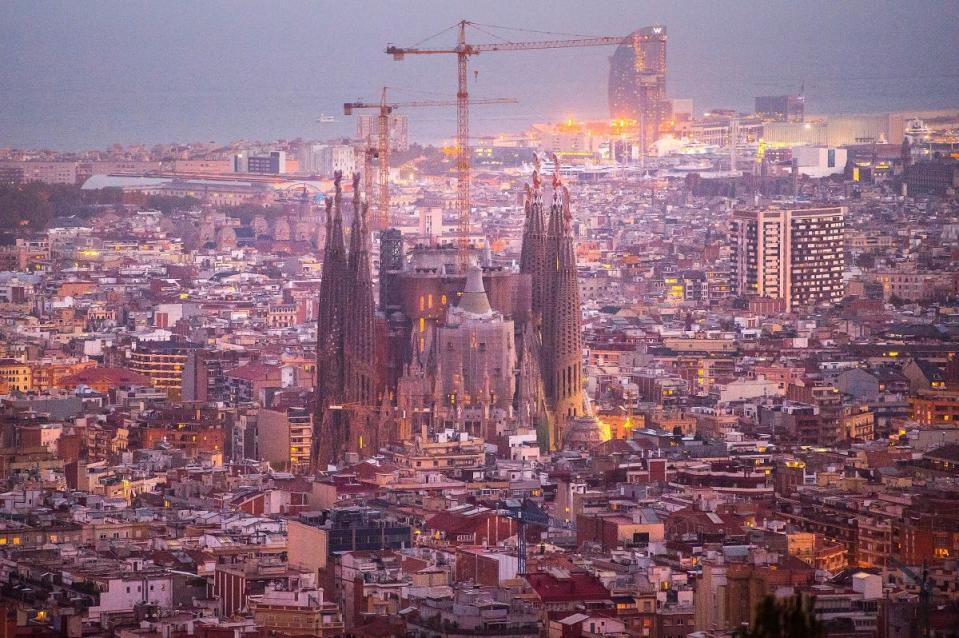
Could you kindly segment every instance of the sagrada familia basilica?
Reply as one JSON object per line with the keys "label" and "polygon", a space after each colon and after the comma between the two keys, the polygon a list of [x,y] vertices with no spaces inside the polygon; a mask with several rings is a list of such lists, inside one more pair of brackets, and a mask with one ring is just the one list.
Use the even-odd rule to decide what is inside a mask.
{"label": "sagrada familia basilica", "polygon": [[590,443],[598,430],[584,398],[580,301],[569,191],[562,183],[556,158],[549,188],[543,186],[538,158],[525,198],[525,221],[519,270],[492,265],[487,249],[473,246],[413,246],[408,252],[399,231],[390,228],[380,235],[378,304],[374,299],[371,257],[371,232],[366,204],[360,199],[359,175],[354,175],[352,204],[344,204],[340,174],[336,175],[334,196],[326,199],[326,224],[319,304],[314,429],[315,465],[320,468],[341,462],[349,455],[370,456],[389,445],[402,445],[419,433],[448,430],[490,440],[519,432],[535,432],[541,449],[554,450]]}

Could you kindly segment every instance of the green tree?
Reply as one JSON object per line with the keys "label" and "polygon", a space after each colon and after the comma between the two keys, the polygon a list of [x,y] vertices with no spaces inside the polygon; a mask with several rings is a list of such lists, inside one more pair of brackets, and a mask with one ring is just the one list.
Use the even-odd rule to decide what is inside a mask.
{"label": "green tree", "polygon": [[748,628],[743,628],[735,634],[739,638],[822,638],[825,634],[823,627],[812,612],[813,599],[798,595],[782,601],[772,596],[766,596],[757,604],[755,622]]}
{"label": "green tree", "polygon": [[146,197],[144,207],[148,209],[158,210],[165,215],[168,215],[175,210],[190,210],[198,208],[202,203],[199,199],[188,196],[183,197],[154,195]]}
{"label": "green tree", "polygon": [[0,187],[0,226],[6,229],[28,227],[34,230],[42,229],[45,225],[54,215],[54,210],[49,200],[48,194],[41,188],[33,184],[7,184]]}
{"label": "green tree", "polygon": [[72,216],[88,217],[102,205],[115,206],[123,202],[123,193],[120,189],[112,188],[84,191],[79,186],[70,184],[49,184],[38,182],[0,184],[0,228],[7,229],[41,230],[55,217]]}

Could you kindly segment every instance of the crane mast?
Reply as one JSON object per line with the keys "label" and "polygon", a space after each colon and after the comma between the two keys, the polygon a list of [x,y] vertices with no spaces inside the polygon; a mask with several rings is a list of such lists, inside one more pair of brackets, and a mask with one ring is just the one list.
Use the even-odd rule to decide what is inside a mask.
{"label": "crane mast", "polygon": [[[389,140],[389,119],[394,106],[386,102],[387,87],[383,87],[379,104],[359,102],[344,103],[344,115],[351,115],[354,109],[378,109],[377,120],[376,143],[374,144],[372,127],[367,131],[366,147],[363,151],[364,159],[363,181],[365,195],[372,205],[372,229],[378,231],[385,230],[391,223],[389,212],[389,155],[390,151]],[[377,159],[377,191],[374,197],[373,158]]]}
{"label": "crane mast", "polygon": [[927,638],[930,634],[929,623],[929,615],[931,603],[931,589],[927,564],[923,561],[921,574],[917,574],[914,570],[904,564],[895,557],[890,557],[889,563],[898,569],[916,585],[919,590],[918,605],[918,629],[919,633],[923,638]]}
{"label": "crane mast", "polygon": [[575,523],[557,518],[549,515],[528,499],[519,500],[513,499],[507,499],[500,510],[503,515],[517,522],[517,556],[518,574],[525,575],[528,555],[527,526],[531,524],[549,529],[561,529],[569,531],[575,531],[576,527]]}
{"label": "crane mast", "polygon": [[627,36],[600,36],[584,38],[546,40],[522,42],[509,42],[473,44],[466,41],[466,28],[474,23],[462,19],[456,26],[458,30],[456,47],[452,48],[431,48],[387,46],[386,52],[396,60],[402,60],[407,55],[432,55],[455,54],[457,59],[457,91],[456,95],[457,117],[457,140],[456,171],[457,182],[458,244],[461,264],[465,262],[468,243],[471,207],[470,185],[471,179],[471,162],[469,128],[468,61],[470,56],[485,52],[530,50],[617,45],[625,40]]}
{"label": "crane mast", "polygon": [[391,224],[389,200],[389,170],[390,140],[389,121],[392,108],[387,105],[386,101],[387,87],[383,87],[379,115],[378,137],[379,185],[378,210],[375,218],[374,229],[378,231],[383,231]]}
{"label": "crane mast", "polygon": [[[370,131],[366,141],[367,147],[364,152],[364,187],[368,198],[373,200],[373,230],[382,231],[394,224],[390,214],[389,173],[390,159],[390,117],[397,108],[448,106],[456,104],[459,109],[459,101],[441,100],[427,100],[387,103],[387,87],[383,87],[380,102],[366,102],[360,101],[344,103],[344,115],[352,115],[354,110],[372,109],[377,111],[377,128],[375,146],[373,139],[373,132]],[[517,100],[510,98],[473,99],[472,104],[514,104]],[[377,161],[377,182],[376,191],[374,196],[372,165],[375,157]],[[467,106],[471,103],[467,99]]]}
{"label": "crane mast", "polygon": [[466,267],[466,256],[469,240],[469,226],[471,206],[470,198],[471,158],[469,143],[469,111],[467,65],[468,58],[465,29],[467,24],[465,20],[460,22],[458,43],[457,68],[458,85],[457,92],[457,156],[456,160],[457,176],[458,250],[462,268]]}

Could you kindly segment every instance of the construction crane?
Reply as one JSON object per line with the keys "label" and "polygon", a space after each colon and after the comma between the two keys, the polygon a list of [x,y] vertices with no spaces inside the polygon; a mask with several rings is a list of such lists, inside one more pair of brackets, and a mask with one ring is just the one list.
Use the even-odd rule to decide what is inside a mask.
{"label": "construction crane", "polygon": [[386,47],[386,53],[393,56],[394,60],[402,60],[407,55],[455,55],[457,60],[457,154],[456,159],[458,230],[461,259],[465,258],[468,242],[470,207],[471,156],[469,150],[469,106],[467,62],[470,57],[487,52],[513,51],[618,45],[628,36],[604,36],[519,42],[507,41],[477,44],[466,42],[466,28],[470,26],[480,31],[488,33],[480,27],[502,28],[462,20],[454,27],[459,30],[456,47],[400,47],[390,44]]}
{"label": "construction crane", "polygon": [[922,567],[921,574],[918,574],[912,569],[894,557],[890,557],[889,560],[890,565],[896,568],[915,584],[918,589],[918,624],[919,636],[926,638],[930,635],[929,624],[929,616],[931,601],[931,588],[929,580],[928,567],[924,561]]}
{"label": "construction crane", "polygon": [[[396,108],[450,106],[458,102],[447,100],[429,100],[387,103],[387,87],[383,87],[379,103],[359,101],[344,103],[344,115],[352,115],[354,110],[369,109],[378,110],[377,121],[377,140],[374,146],[371,129],[364,154],[364,186],[369,201],[375,202],[373,216],[373,229],[381,231],[392,225],[389,213],[389,163],[390,141],[390,117]],[[515,99],[503,98],[473,99],[472,104],[509,104],[516,103]],[[373,197],[372,163],[375,158],[378,162],[377,197]]]}
{"label": "construction crane", "polygon": [[526,575],[527,547],[526,529],[529,524],[550,528],[556,528],[575,531],[576,527],[572,522],[550,516],[530,500],[507,499],[500,508],[503,515],[517,522],[517,541],[518,575]]}

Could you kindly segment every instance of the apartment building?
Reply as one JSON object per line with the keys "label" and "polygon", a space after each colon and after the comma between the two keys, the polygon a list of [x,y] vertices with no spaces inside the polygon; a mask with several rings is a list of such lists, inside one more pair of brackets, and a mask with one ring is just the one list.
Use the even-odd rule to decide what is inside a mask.
{"label": "apartment building", "polygon": [[845,207],[824,208],[748,210],[734,212],[732,227],[736,273],[734,284],[736,294],[743,296],[755,296],[785,300],[787,313],[796,308],[813,306],[821,302],[837,302],[844,294],[842,276],[845,264],[844,251]]}

